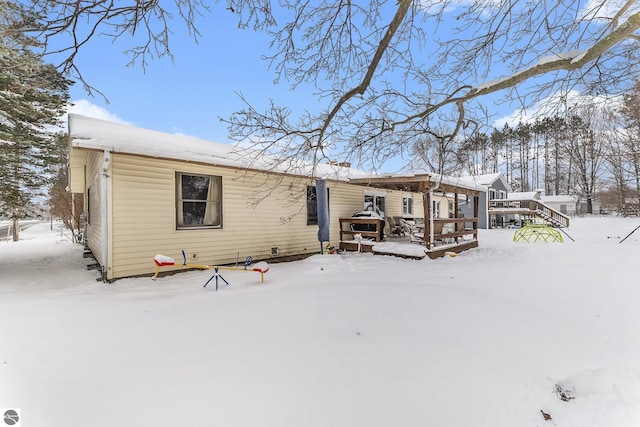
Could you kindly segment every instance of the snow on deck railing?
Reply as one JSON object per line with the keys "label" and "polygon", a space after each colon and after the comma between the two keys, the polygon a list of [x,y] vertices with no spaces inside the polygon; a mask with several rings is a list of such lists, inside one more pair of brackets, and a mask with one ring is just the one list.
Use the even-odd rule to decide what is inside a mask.
{"label": "snow on deck railing", "polygon": [[507,199],[493,199],[488,202],[490,209],[505,211],[511,210],[515,211],[520,210],[528,210],[530,212],[550,221],[555,225],[562,227],[569,227],[569,217],[566,215],[546,205],[539,200],[533,199],[523,199],[519,200]]}

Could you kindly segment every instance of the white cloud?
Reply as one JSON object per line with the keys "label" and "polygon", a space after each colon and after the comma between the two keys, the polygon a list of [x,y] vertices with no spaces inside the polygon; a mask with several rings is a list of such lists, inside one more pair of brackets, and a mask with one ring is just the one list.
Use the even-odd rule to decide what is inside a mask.
{"label": "white cloud", "polygon": [[450,13],[457,12],[461,8],[466,9],[472,6],[479,4],[478,9],[486,13],[496,5],[499,3],[495,0],[485,0],[481,1],[473,0],[450,0],[446,1],[434,0],[422,0],[418,2],[418,6],[427,14],[433,14],[437,15],[443,13]]}
{"label": "white cloud", "polygon": [[[610,20],[619,12],[628,1],[629,0],[588,0],[580,14],[582,19],[603,20]],[[640,4],[635,2],[626,12],[622,17],[623,20],[628,18],[633,13],[640,11]]]}
{"label": "white cloud", "polygon": [[584,109],[595,108],[612,110],[617,109],[622,101],[621,96],[612,95],[610,96],[596,96],[582,95],[575,91],[569,91],[568,93],[556,94],[550,96],[538,102],[529,108],[517,109],[511,114],[496,120],[492,125],[497,129],[502,129],[506,123],[511,127],[515,127],[519,123],[530,123],[538,119],[560,115],[563,116],[572,112],[578,112]]}
{"label": "white cloud", "polygon": [[81,99],[79,100],[71,101],[67,108],[67,112],[59,118],[59,124],[50,128],[49,131],[53,133],[64,132],[68,132],[68,113],[77,114],[107,121],[115,122],[128,125],[132,125],[132,123],[126,121],[104,108],[94,104],[86,99]]}
{"label": "white cloud", "polygon": [[102,107],[96,105],[85,99],[79,99],[81,100],[72,101],[68,109],[68,113],[78,114],[103,120],[125,124],[132,124],[126,121]]}

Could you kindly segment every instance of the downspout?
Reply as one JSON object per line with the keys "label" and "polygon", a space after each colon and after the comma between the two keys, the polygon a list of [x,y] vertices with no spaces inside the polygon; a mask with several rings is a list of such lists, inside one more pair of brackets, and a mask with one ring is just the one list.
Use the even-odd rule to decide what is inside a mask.
{"label": "downspout", "polygon": [[104,283],[107,279],[108,267],[110,262],[109,258],[108,229],[108,222],[109,218],[108,211],[108,188],[109,170],[111,158],[111,152],[105,149],[104,153],[101,184],[101,220],[102,226],[101,235],[102,257],[102,279]]}

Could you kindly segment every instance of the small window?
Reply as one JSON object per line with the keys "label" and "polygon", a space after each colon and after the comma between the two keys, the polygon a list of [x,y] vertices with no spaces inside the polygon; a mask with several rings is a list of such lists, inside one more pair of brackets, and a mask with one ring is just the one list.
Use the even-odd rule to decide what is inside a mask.
{"label": "small window", "polygon": [[[315,186],[307,186],[307,225],[318,225],[318,211],[317,190]],[[329,190],[327,187],[327,197],[329,194]]]}
{"label": "small window", "polygon": [[406,215],[411,216],[414,214],[413,199],[412,197],[403,197],[403,215]]}
{"label": "small window", "polygon": [[380,217],[384,218],[385,214],[385,195],[368,194],[364,194],[364,211],[372,211],[377,213]]}
{"label": "small window", "polygon": [[178,229],[198,228],[207,227],[222,227],[222,180],[221,176],[199,175],[180,173],[176,173],[176,225]]}
{"label": "small window", "polygon": [[433,200],[432,202],[432,206],[433,218],[440,218],[440,201],[438,200]]}
{"label": "small window", "polygon": [[88,187],[87,190],[87,224],[91,225],[91,214],[92,202],[91,198],[92,196],[91,187]]}
{"label": "small window", "polygon": [[317,200],[317,192],[315,186],[307,186],[307,225],[318,225]]}

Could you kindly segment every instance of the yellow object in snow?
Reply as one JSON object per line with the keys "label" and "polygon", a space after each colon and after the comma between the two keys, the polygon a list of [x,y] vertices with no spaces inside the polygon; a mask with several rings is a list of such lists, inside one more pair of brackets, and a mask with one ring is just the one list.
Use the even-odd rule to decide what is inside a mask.
{"label": "yellow object in snow", "polygon": [[536,220],[538,221],[528,223],[514,233],[513,241],[538,242],[536,241],[551,242],[558,242],[563,243],[563,238],[560,232],[550,226],[543,220]]}

